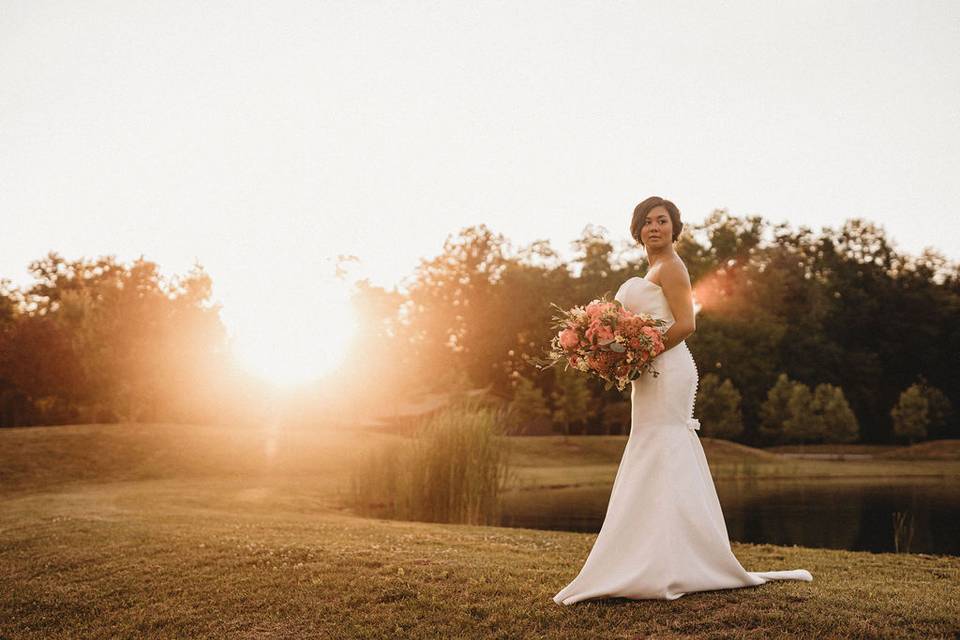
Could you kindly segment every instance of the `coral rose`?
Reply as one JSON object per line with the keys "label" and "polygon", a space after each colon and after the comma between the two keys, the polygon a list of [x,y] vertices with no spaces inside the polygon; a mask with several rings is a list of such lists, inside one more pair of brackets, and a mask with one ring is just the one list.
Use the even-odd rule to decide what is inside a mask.
{"label": "coral rose", "polygon": [[567,350],[575,349],[579,344],[579,338],[575,330],[568,328],[559,333],[559,341],[562,347]]}
{"label": "coral rose", "polygon": [[607,326],[598,321],[594,321],[590,326],[585,333],[588,338],[598,341],[608,341],[613,339],[614,335],[613,331]]}

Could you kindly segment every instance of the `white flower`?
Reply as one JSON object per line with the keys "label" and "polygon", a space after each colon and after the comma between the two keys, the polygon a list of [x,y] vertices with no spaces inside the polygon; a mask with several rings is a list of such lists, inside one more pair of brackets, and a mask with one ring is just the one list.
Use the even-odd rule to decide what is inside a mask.
{"label": "white flower", "polygon": [[700,423],[698,419],[694,418],[688,418],[687,423],[686,421],[687,427],[691,430],[700,430]]}

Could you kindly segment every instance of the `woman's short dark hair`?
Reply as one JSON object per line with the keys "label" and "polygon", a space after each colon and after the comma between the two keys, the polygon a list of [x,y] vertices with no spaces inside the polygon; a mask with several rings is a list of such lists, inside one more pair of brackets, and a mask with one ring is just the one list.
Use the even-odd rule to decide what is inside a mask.
{"label": "woman's short dark hair", "polygon": [[635,208],[630,228],[631,235],[637,242],[643,245],[641,238],[641,229],[645,222],[647,214],[654,208],[658,206],[663,206],[667,211],[672,224],[672,242],[677,240],[683,228],[679,210],[673,202],[657,196],[651,196],[638,204]]}

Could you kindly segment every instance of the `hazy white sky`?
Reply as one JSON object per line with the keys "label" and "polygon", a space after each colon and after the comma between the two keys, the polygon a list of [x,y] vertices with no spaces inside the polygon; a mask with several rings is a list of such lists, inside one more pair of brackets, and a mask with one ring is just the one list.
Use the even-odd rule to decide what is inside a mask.
{"label": "hazy white sky", "polygon": [[0,2],[0,276],[25,283],[27,263],[54,249],[70,258],[112,254],[129,261],[142,253],[169,273],[185,273],[196,258],[210,271],[229,326],[241,333],[283,296],[303,292],[314,309],[335,294],[307,274],[318,267],[331,275],[336,254],[357,254],[365,263],[356,273],[386,286],[409,274],[420,256],[436,255],[448,233],[482,222],[520,244],[547,237],[563,252],[586,224],[603,225],[615,240],[625,240],[633,205],[650,194],[672,198],[689,221],[699,221],[716,207],[819,228],[858,215],[881,223],[901,248],[915,254],[930,244],[954,260],[960,258],[960,2],[783,2],[173,2],[44,2]]}

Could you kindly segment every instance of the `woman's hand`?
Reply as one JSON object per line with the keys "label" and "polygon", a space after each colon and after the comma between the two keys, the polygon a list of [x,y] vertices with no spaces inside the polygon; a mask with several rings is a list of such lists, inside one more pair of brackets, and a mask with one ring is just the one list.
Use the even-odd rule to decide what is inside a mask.
{"label": "woman's hand", "polygon": [[691,285],[688,273],[685,266],[680,259],[667,261],[660,268],[661,288],[666,298],[675,322],[663,336],[665,351],[670,349],[684,340],[694,332],[696,328]]}

